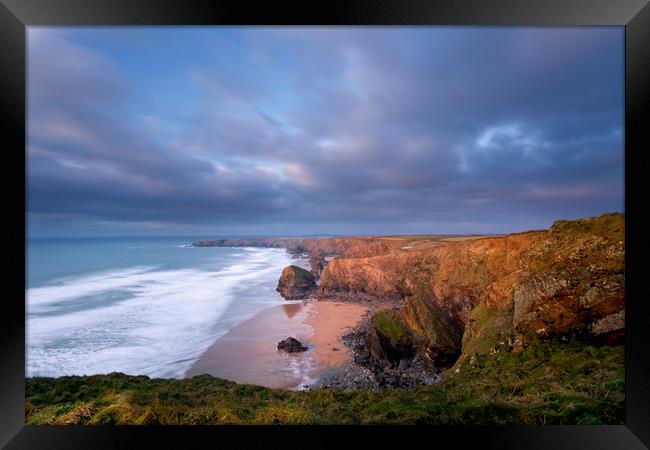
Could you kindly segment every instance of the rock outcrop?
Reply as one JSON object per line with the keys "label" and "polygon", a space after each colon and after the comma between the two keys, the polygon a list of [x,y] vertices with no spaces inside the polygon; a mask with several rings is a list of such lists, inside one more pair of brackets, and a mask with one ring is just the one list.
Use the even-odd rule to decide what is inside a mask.
{"label": "rock outcrop", "polygon": [[300,299],[304,299],[312,295],[316,288],[315,278],[310,272],[297,266],[291,265],[284,268],[276,289],[286,300]]}
{"label": "rock outcrop", "polygon": [[[621,343],[624,336],[624,221],[623,214],[607,214],[596,218],[556,222],[550,230],[521,233],[506,236],[447,243],[422,250],[354,258],[338,258],[330,262],[321,274],[318,297],[345,299],[371,298],[385,300],[404,299],[403,307],[375,320],[367,338],[369,349],[373,356],[393,363],[412,354],[428,354],[439,365],[451,364],[462,354],[487,354],[506,341],[515,349],[537,339],[575,339],[596,343]],[[387,316],[394,333],[386,333]]]}
{"label": "rock outcrop", "polygon": [[371,357],[379,361],[384,360],[388,362],[391,367],[395,367],[399,365],[400,361],[407,359],[411,359],[414,355],[413,337],[412,333],[402,320],[397,310],[388,309],[377,312],[372,319],[372,325],[368,333],[367,342],[368,349]]}
{"label": "rock outcrop", "polygon": [[293,337],[289,337],[277,343],[277,349],[281,351],[289,353],[300,352],[308,350],[308,347],[304,346],[300,341]]}

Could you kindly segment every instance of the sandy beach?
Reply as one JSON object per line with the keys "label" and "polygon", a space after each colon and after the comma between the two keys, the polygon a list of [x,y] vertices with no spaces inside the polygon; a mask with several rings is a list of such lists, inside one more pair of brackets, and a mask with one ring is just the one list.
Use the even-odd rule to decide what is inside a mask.
{"label": "sandy beach", "polygon": [[[344,364],[351,355],[341,341],[341,337],[353,328],[367,311],[366,307],[354,304],[323,301],[298,301],[267,308],[248,320],[234,327],[225,335],[216,341],[187,372],[186,377],[207,373],[214,376],[242,383],[255,384],[273,388],[296,389],[312,383],[327,369]],[[294,336],[310,349],[304,352],[287,354],[277,350],[277,342],[290,336]]]}
{"label": "sandy beach", "polygon": [[318,372],[334,366],[342,366],[350,357],[349,349],[341,342],[341,337],[354,328],[368,310],[367,307],[356,304],[337,302],[322,301],[312,303],[304,322],[313,328],[313,333],[309,341],[315,345],[314,351]]}

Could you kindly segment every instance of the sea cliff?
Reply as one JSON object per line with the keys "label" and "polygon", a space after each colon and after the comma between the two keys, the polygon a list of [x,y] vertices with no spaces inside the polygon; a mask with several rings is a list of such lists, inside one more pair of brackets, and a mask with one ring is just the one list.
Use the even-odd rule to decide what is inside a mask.
{"label": "sea cliff", "polygon": [[448,243],[424,249],[357,258],[337,258],[328,264],[322,274],[318,294],[322,298],[352,299],[356,297],[404,301],[398,311],[383,312],[374,318],[369,340],[376,359],[393,355],[425,353],[445,366],[461,355],[461,360],[493,352],[498,344],[516,352],[528,344],[540,340],[575,340],[597,344],[622,344],[625,330],[624,279],[624,218],[622,214],[607,214],[596,218],[574,221],[558,221],[548,230]]}
{"label": "sea cliff", "polygon": [[578,341],[595,345],[622,343],[625,331],[624,278],[624,214],[614,213],[588,219],[556,221],[550,229],[499,236],[404,236],[329,238],[257,238],[198,242],[193,245],[235,246],[240,245],[284,247],[292,254],[309,254],[312,273],[319,278],[319,286],[314,295],[317,299],[373,303],[376,310],[360,351],[377,363],[394,366],[405,360],[424,355],[438,370],[454,365],[459,368],[463,361],[493,353],[507,347],[508,351],[521,352],[527,345],[546,340]]}

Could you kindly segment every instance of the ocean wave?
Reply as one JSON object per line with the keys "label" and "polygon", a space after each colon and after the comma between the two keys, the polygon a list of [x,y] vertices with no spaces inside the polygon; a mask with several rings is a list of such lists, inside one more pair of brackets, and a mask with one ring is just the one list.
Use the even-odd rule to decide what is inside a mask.
{"label": "ocean wave", "polygon": [[130,285],[136,280],[155,270],[158,266],[135,266],[125,269],[101,271],[81,276],[61,278],[54,280],[48,285],[27,289],[26,296],[28,311],[37,310],[45,305],[86,296],[97,293]]}
{"label": "ocean wave", "polygon": [[305,386],[308,386],[316,382],[317,378],[314,374],[317,366],[316,361],[313,355],[308,354],[303,357],[290,359],[289,367],[296,378],[300,380],[297,385],[288,390],[300,391],[305,390]]}
{"label": "ocean wave", "polygon": [[[27,366],[28,376],[84,375],[117,371],[126,373],[162,377],[182,377],[196,359],[219,337],[227,332],[227,328],[218,324],[241,290],[246,288],[275,301],[280,301],[275,289],[278,275],[290,258],[280,249],[256,249],[252,252],[242,252],[231,265],[216,270],[207,266],[166,270],[155,266],[139,266],[90,274],[78,277],[59,280],[55,283],[27,290]],[[120,301],[98,301],[101,296],[112,295]],[[264,303],[250,302],[251,314]]]}

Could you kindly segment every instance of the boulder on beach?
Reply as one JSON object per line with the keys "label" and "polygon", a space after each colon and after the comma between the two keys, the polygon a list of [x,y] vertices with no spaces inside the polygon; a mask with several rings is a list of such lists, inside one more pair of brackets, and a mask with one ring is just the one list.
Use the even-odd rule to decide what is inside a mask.
{"label": "boulder on beach", "polygon": [[277,346],[278,350],[283,351],[288,353],[299,352],[308,350],[308,347],[304,346],[300,341],[293,337],[289,337],[279,342],[278,342]]}
{"label": "boulder on beach", "polygon": [[297,266],[291,265],[284,268],[276,289],[286,300],[303,299],[309,297],[316,288],[315,278],[310,272]]}

